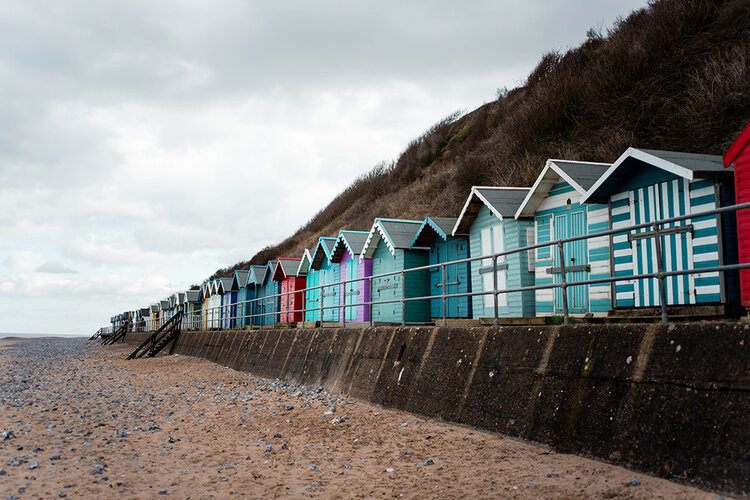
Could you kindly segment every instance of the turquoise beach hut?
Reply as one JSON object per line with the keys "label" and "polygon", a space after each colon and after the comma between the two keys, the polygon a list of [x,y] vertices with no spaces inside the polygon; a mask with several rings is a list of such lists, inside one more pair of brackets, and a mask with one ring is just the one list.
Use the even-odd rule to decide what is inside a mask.
{"label": "turquoise beach hut", "polygon": [[[509,187],[473,187],[452,232],[452,236],[465,235],[469,237],[471,257],[487,256],[523,247],[533,243],[533,218],[515,218],[515,214],[530,190],[529,188]],[[496,275],[498,290],[534,285],[534,272],[530,265],[527,251],[499,257]],[[498,293],[498,317],[531,317],[535,316],[534,291]],[[493,262],[491,258],[471,261],[471,288],[474,293],[494,290]],[[474,319],[494,317],[494,299],[492,294],[477,295],[472,298],[472,311]]]}
{"label": "turquoise beach hut", "polygon": [[[369,234],[361,255],[360,260],[371,258],[373,262],[372,301],[395,301],[386,303],[372,305],[372,321],[382,323],[415,323],[422,324],[430,321],[430,300],[407,301],[402,305],[401,298],[426,297],[430,295],[430,278],[427,270],[405,273],[403,281],[400,272],[406,269],[428,265],[429,257],[427,249],[418,249],[410,247],[414,237],[422,225],[422,221],[376,218]],[[382,273],[398,273],[383,277],[375,277]]]}
{"label": "turquoise beach hut", "polygon": [[[581,204],[581,199],[609,168],[611,164],[549,159],[515,215],[517,219],[533,218],[535,225],[535,242],[542,243],[573,237],[590,235],[609,230],[610,225],[608,204]],[[567,282],[592,280],[611,277],[609,237],[603,236],[563,244]],[[570,315],[606,315],[612,308],[611,283],[574,286],[568,289],[568,309]],[[537,285],[562,283],[559,249],[554,246],[539,248],[531,255],[535,270],[535,281]],[[537,289],[535,293],[537,317],[560,315],[564,313],[562,289]]]}
{"label": "turquoise beach hut", "polygon": [[[365,231],[340,230],[332,251],[332,261],[339,264],[341,281],[368,277],[372,275],[372,258],[360,258],[369,233]],[[370,280],[359,280],[342,284],[339,289],[340,302],[342,306],[340,317],[347,322],[370,322],[369,306],[364,305],[370,300]]]}
{"label": "turquoise beach hut", "polygon": [[185,292],[185,305],[183,325],[186,329],[191,330],[198,329],[202,322],[202,303],[199,289],[190,289]]}
{"label": "turquoise beach hut", "polygon": [[263,279],[257,293],[259,299],[258,324],[262,326],[274,326],[278,321],[278,316],[280,308],[280,283],[272,278],[278,260],[272,260],[267,263]]}
{"label": "turquoise beach hut", "polygon": [[[732,169],[724,169],[721,156],[629,148],[615,161],[582,198],[583,203],[608,204],[613,229],[706,211],[735,203]],[[694,270],[737,262],[736,215],[732,213],[697,217],[670,224],[661,239],[665,271]],[[668,277],[665,281],[667,305],[714,304],[736,303],[739,299],[738,273],[703,272],[695,274]],[[656,272],[656,243],[652,228],[648,227],[613,236],[611,241],[615,275],[624,277]],[[645,278],[617,282],[614,286],[615,308],[661,306],[657,278]]]}
{"label": "turquoise beach hut", "polygon": [[[452,231],[458,219],[454,217],[427,217],[417,231],[410,245],[411,249],[429,248],[429,264],[434,265],[469,258],[469,241],[467,236],[452,236]],[[445,266],[445,283],[443,283],[442,270],[440,266],[430,268],[430,294],[434,296],[442,295],[444,289],[446,295],[462,293],[467,293],[471,292],[470,273],[470,262]],[[470,298],[466,296],[446,299],[446,318],[472,318]],[[443,317],[443,299],[432,299],[430,309],[431,318],[435,319]]]}
{"label": "turquoise beach hut", "polygon": [[297,275],[306,277],[305,307],[306,311],[304,317],[306,322],[316,322],[320,320],[320,291],[318,288],[320,281],[320,271],[311,268],[312,256],[307,248],[305,249],[297,271]]}
{"label": "turquoise beach hut", "polygon": [[249,312],[251,316],[249,324],[253,326],[263,326],[263,317],[260,315],[263,309],[262,299],[263,287],[268,268],[266,265],[252,265],[249,270],[248,283],[248,298],[251,302],[249,307]]}
{"label": "turquoise beach hut", "polygon": [[322,322],[335,322],[339,321],[339,310],[336,306],[340,306],[340,285],[334,285],[340,281],[340,264],[332,261],[332,251],[337,239],[332,237],[320,237],[317,245],[312,254],[311,260],[310,269],[318,272],[319,285],[322,286],[321,291],[323,307],[322,316]]}

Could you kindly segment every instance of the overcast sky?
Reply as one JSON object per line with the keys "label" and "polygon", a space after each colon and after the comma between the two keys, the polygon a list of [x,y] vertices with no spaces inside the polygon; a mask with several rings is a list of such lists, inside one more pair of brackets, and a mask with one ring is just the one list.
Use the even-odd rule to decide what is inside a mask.
{"label": "overcast sky", "polygon": [[545,51],[577,46],[590,26],[610,26],[615,18],[643,5],[643,0],[451,1],[180,1],[23,1],[0,2],[0,229],[0,332],[92,333],[115,313],[143,306],[203,280],[216,269],[248,258],[261,248],[290,234],[354,179],[380,161],[395,158],[409,141],[451,111],[472,109],[492,99],[497,88],[518,86]]}

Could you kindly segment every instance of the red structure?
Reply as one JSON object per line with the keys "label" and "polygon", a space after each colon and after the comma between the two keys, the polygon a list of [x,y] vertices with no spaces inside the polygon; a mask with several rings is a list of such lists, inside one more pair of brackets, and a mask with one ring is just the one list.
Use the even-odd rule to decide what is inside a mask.
{"label": "red structure", "polygon": [[306,286],[306,278],[298,274],[301,259],[289,258],[279,258],[272,279],[281,283],[280,314],[280,323],[293,323],[303,321],[304,315],[304,299],[305,293],[302,291],[292,293],[298,290],[304,290]]}
{"label": "red structure", "polygon": [[[723,158],[725,168],[732,166],[734,170],[736,203],[750,203],[750,124],[748,124],[737,139],[726,152]],[[738,211],[737,220],[739,263],[750,263],[750,210],[746,209]],[[750,269],[742,269],[740,273],[741,302],[744,307],[750,307]]]}

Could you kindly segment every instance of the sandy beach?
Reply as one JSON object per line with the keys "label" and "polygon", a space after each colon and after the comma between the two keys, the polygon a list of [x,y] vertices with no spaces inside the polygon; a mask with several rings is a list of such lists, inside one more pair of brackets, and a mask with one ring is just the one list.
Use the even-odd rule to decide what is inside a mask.
{"label": "sandy beach", "polygon": [[80,339],[0,340],[0,498],[137,498],[167,496],[182,498],[270,497],[283,496],[299,497],[534,498],[714,498],[718,495],[601,462],[555,452],[547,447],[341,398],[316,388],[257,378],[202,360],[173,355],[126,362],[128,346],[106,347]]}

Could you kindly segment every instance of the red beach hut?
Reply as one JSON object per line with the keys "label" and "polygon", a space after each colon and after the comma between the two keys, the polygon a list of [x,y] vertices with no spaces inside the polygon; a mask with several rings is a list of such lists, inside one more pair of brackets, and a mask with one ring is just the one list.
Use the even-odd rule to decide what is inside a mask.
{"label": "red beach hut", "polygon": [[[736,204],[750,202],[750,124],[747,124],[737,140],[732,144],[723,157],[723,161],[725,168],[733,167],[734,171]],[[737,212],[737,229],[739,257],[739,263],[750,263],[750,210],[746,209]],[[741,302],[744,307],[750,307],[750,269],[742,269],[740,273]]]}
{"label": "red beach hut", "polygon": [[297,258],[279,258],[272,279],[281,283],[280,314],[280,323],[291,323],[303,321],[304,313],[304,292],[292,293],[298,290],[304,290],[306,287],[306,277],[298,275],[298,270],[301,259]]}

